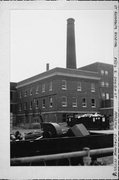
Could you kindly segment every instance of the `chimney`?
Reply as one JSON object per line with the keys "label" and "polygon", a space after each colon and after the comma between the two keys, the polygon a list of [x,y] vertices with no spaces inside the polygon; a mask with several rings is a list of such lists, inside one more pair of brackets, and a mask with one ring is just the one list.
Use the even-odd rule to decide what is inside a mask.
{"label": "chimney", "polygon": [[46,71],[50,70],[49,69],[49,63],[47,63],[46,66]]}
{"label": "chimney", "polygon": [[76,69],[76,57],[75,42],[75,32],[74,21],[76,21],[72,18],[68,18],[70,19],[67,19],[67,52],[66,57],[67,55],[66,60],[66,68]]}

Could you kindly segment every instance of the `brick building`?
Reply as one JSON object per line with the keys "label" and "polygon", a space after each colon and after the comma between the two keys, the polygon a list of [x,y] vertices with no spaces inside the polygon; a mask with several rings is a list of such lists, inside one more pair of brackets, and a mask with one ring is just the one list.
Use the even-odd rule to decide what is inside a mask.
{"label": "brick building", "polygon": [[73,115],[77,114],[92,113],[98,112],[99,106],[98,96],[99,92],[99,82],[100,78],[97,73],[79,70],[69,69],[57,68],[53,68],[55,69],[50,70],[38,75],[28,79],[20,82],[17,84],[18,100],[18,106],[17,115],[20,122],[39,122],[41,121],[40,117],[40,113],[42,114],[44,121],[50,121],[59,122],[66,121],[67,114],[68,115],[73,114]]}
{"label": "brick building", "polygon": [[17,98],[17,88],[16,90],[17,83],[11,82],[10,85],[10,113],[16,114],[17,108],[16,110]]}
{"label": "brick building", "polygon": [[79,68],[79,70],[85,70],[92,71],[93,73],[94,69],[98,74],[100,76],[99,87],[99,91],[101,99],[100,102],[100,111],[102,114],[112,116],[113,114],[113,65],[104,63],[97,62],[92,64]]}
{"label": "brick building", "polygon": [[[44,121],[62,122],[66,120],[67,115],[73,115],[89,113],[94,113],[99,112],[106,115],[112,115],[113,108],[112,104],[113,94],[113,66],[108,64],[100,63],[95,63],[78,69],[54,68],[43,73],[27,79],[17,83],[11,83],[11,112],[17,115],[17,123],[26,123],[41,122],[40,115],[41,113]],[[17,103],[17,109],[15,108]],[[95,69],[96,72],[92,71]]]}
{"label": "brick building", "polygon": [[16,90],[17,83],[11,82],[10,85],[10,120],[11,128],[14,124],[15,126],[16,121],[17,107],[17,88]]}
{"label": "brick building", "polygon": [[[108,64],[102,63],[94,63],[84,67],[77,69],[76,64],[75,32],[74,21],[73,17],[67,20],[67,39],[66,68],[56,68],[49,70],[49,67],[47,63],[47,71],[44,72],[35,76],[14,84],[14,92],[16,97],[15,102],[15,106],[17,110],[13,111],[13,104],[11,99],[11,111],[17,116],[17,123],[21,123],[30,124],[36,122],[42,122],[41,114],[44,121],[61,122],[66,121],[67,116],[71,115],[72,116],[84,114],[89,113],[93,113],[100,112],[106,115],[112,115],[113,83],[113,66]],[[11,98],[13,94],[11,85]]]}

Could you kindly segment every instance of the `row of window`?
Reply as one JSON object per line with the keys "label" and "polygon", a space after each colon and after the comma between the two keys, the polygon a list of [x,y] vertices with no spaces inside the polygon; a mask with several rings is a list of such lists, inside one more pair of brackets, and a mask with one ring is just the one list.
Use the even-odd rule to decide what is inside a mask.
{"label": "row of window", "polygon": [[102,81],[101,83],[101,87],[109,87],[109,83],[107,82]]}
{"label": "row of window", "polygon": [[109,100],[110,98],[109,93],[102,93],[102,99],[104,99]]}
{"label": "row of window", "polygon": [[[67,107],[67,98],[68,97],[64,96],[62,98],[62,107]],[[72,99],[72,107],[77,107],[77,99],[78,98],[74,97]],[[87,107],[87,100],[88,99],[84,98],[82,100],[82,107]],[[91,100],[91,107],[94,107],[92,108],[96,107],[96,101],[93,97]]]}
{"label": "row of window", "polygon": [[[32,103],[32,100],[30,103],[30,108],[28,109],[32,110],[33,108],[33,102],[35,103],[35,108],[38,109],[39,107],[39,101],[35,99],[34,100]],[[49,107],[53,107],[53,100],[51,96],[49,99]],[[42,101],[42,108],[45,108],[46,104],[46,102],[44,98]],[[24,102],[24,106],[23,109],[26,110],[27,110],[27,107],[28,103],[26,102]],[[19,104],[19,111],[23,110],[22,109],[22,104]]]}
{"label": "row of window", "polygon": [[[50,81],[49,86],[49,91],[52,91],[52,81]],[[46,90],[45,85],[46,84],[42,84],[42,90],[40,91],[45,92],[45,88]],[[25,90],[24,93],[24,97],[28,96],[28,90]],[[35,93],[38,94],[39,94],[39,86],[37,86],[36,89]],[[30,96],[34,95],[33,94],[33,88],[31,88],[30,91]],[[21,91],[19,94],[19,98],[23,97],[22,96]]]}
{"label": "row of window", "polygon": [[101,75],[108,75],[108,71],[107,70],[103,71],[105,70],[101,70]]}
{"label": "row of window", "polygon": [[[67,90],[67,81],[66,80],[62,80],[61,90],[62,89],[63,90]],[[82,91],[82,83],[81,82],[77,82],[77,91]],[[95,83],[91,83],[91,92],[95,92]],[[42,84],[42,91],[41,89],[42,93],[46,91],[46,87],[45,84]],[[49,91],[52,91],[52,87],[53,89],[52,84],[52,80],[49,84]],[[28,96],[28,90],[25,90],[24,93],[24,97]],[[39,86],[37,86],[36,89],[35,93],[38,94],[39,92]],[[33,94],[33,88],[31,88],[30,91],[30,96],[34,95]],[[22,96],[21,92],[20,92],[19,96],[21,99]]]}
{"label": "row of window", "polygon": [[[62,80],[62,90],[67,90],[67,81],[66,80]],[[82,84],[79,80],[79,82],[77,82],[77,91],[82,91]],[[91,92],[95,92],[95,83],[91,83]]]}
{"label": "row of window", "polygon": [[[67,98],[68,97],[64,96],[62,98],[61,105],[62,103],[62,107],[67,107],[68,105]],[[72,99],[72,107],[77,107],[77,99],[78,98],[74,97]],[[96,107],[96,100],[95,99],[91,99],[91,107],[94,108]],[[82,107],[87,107],[87,102],[86,98],[83,98],[82,101]],[[53,99],[51,96],[49,99],[49,107],[51,107],[52,109],[53,105]],[[38,109],[39,107],[39,101],[35,99],[34,98],[35,108]],[[42,108],[45,108],[46,106],[46,100],[44,99],[42,99]],[[27,110],[27,107],[28,103],[26,102],[24,102],[23,109],[26,110]],[[30,110],[34,109],[33,108],[33,103],[31,100],[30,105]],[[19,104],[19,111],[23,110],[22,109],[22,104]]]}

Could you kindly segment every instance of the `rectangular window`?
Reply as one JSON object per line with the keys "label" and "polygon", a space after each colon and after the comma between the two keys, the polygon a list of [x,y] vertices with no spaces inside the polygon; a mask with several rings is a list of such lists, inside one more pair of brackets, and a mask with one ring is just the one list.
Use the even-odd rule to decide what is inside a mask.
{"label": "rectangular window", "polygon": [[36,94],[40,93],[39,92],[39,86],[37,86],[36,89]]}
{"label": "rectangular window", "polygon": [[83,98],[82,101],[82,107],[87,107],[87,105],[86,98]]}
{"label": "rectangular window", "polygon": [[42,108],[45,108],[45,99],[43,99],[42,102]]}
{"label": "rectangular window", "polygon": [[64,96],[62,98],[62,107],[67,107],[67,98],[68,97]]}
{"label": "rectangular window", "polygon": [[49,84],[49,91],[52,91],[52,80]]}
{"label": "rectangular window", "polygon": [[30,108],[32,111],[32,100],[30,103]]}
{"label": "rectangular window", "polygon": [[77,91],[81,91],[82,90],[81,86],[81,82],[77,82]]}
{"label": "rectangular window", "polygon": [[25,102],[24,105],[24,110],[27,110],[27,102]]}
{"label": "rectangular window", "polygon": [[32,87],[30,90],[30,96],[32,96]]}
{"label": "rectangular window", "polygon": [[106,93],[106,100],[109,100],[109,93]]}
{"label": "rectangular window", "polygon": [[39,103],[37,99],[36,101],[36,109],[38,109],[38,108]]}
{"label": "rectangular window", "polygon": [[49,106],[52,107],[53,107],[53,100],[51,96],[49,99]]}
{"label": "rectangular window", "polygon": [[62,80],[62,90],[66,90],[67,88],[67,84],[66,80]]}
{"label": "rectangular window", "polygon": [[102,99],[105,99],[105,93],[102,93]]}
{"label": "rectangular window", "polygon": [[91,92],[95,92],[95,83],[91,83]]}
{"label": "rectangular window", "polygon": [[101,82],[101,87],[104,87],[105,83],[103,82]]}
{"label": "rectangular window", "polygon": [[107,82],[105,83],[106,87],[109,87],[109,83]]}
{"label": "rectangular window", "polygon": [[106,69],[105,74],[106,75],[108,75],[108,71]]}
{"label": "rectangular window", "polygon": [[104,70],[101,70],[101,75],[104,75]]}
{"label": "rectangular window", "polygon": [[72,107],[77,107],[77,99],[78,98],[74,97],[72,99]]}
{"label": "rectangular window", "polygon": [[91,105],[94,109],[96,107],[96,103],[95,99],[91,99]]}
{"label": "rectangular window", "polygon": [[24,97],[28,96],[27,95],[27,91],[24,92]]}
{"label": "rectangular window", "polygon": [[45,84],[42,84],[42,92],[45,92]]}

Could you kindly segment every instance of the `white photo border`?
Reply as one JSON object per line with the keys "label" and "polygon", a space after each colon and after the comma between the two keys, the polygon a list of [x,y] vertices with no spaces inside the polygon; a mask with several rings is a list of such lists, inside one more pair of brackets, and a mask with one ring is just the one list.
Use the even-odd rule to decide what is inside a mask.
{"label": "white photo border", "polygon": [[[118,1],[70,1],[66,2],[66,1],[47,2],[43,1],[1,1],[0,4],[0,87],[1,85],[0,94],[0,101],[1,99],[0,108],[1,113],[0,122],[0,128],[1,126],[0,135],[0,179],[118,179],[118,132],[119,128],[118,123],[119,116],[118,111],[119,106],[118,97],[119,99],[118,92],[119,69],[118,54],[118,23],[117,25],[118,19]],[[10,84],[9,86],[10,80],[10,12],[14,10],[30,10],[28,9],[45,10],[85,10],[93,9],[100,10],[112,10],[114,13],[114,72],[114,156],[113,154],[114,160],[114,166],[90,167],[32,167],[10,167],[10,136],[9,138],[10,130],[10,106],[9,108],[10,101],[9,96],[10,98]]]}

